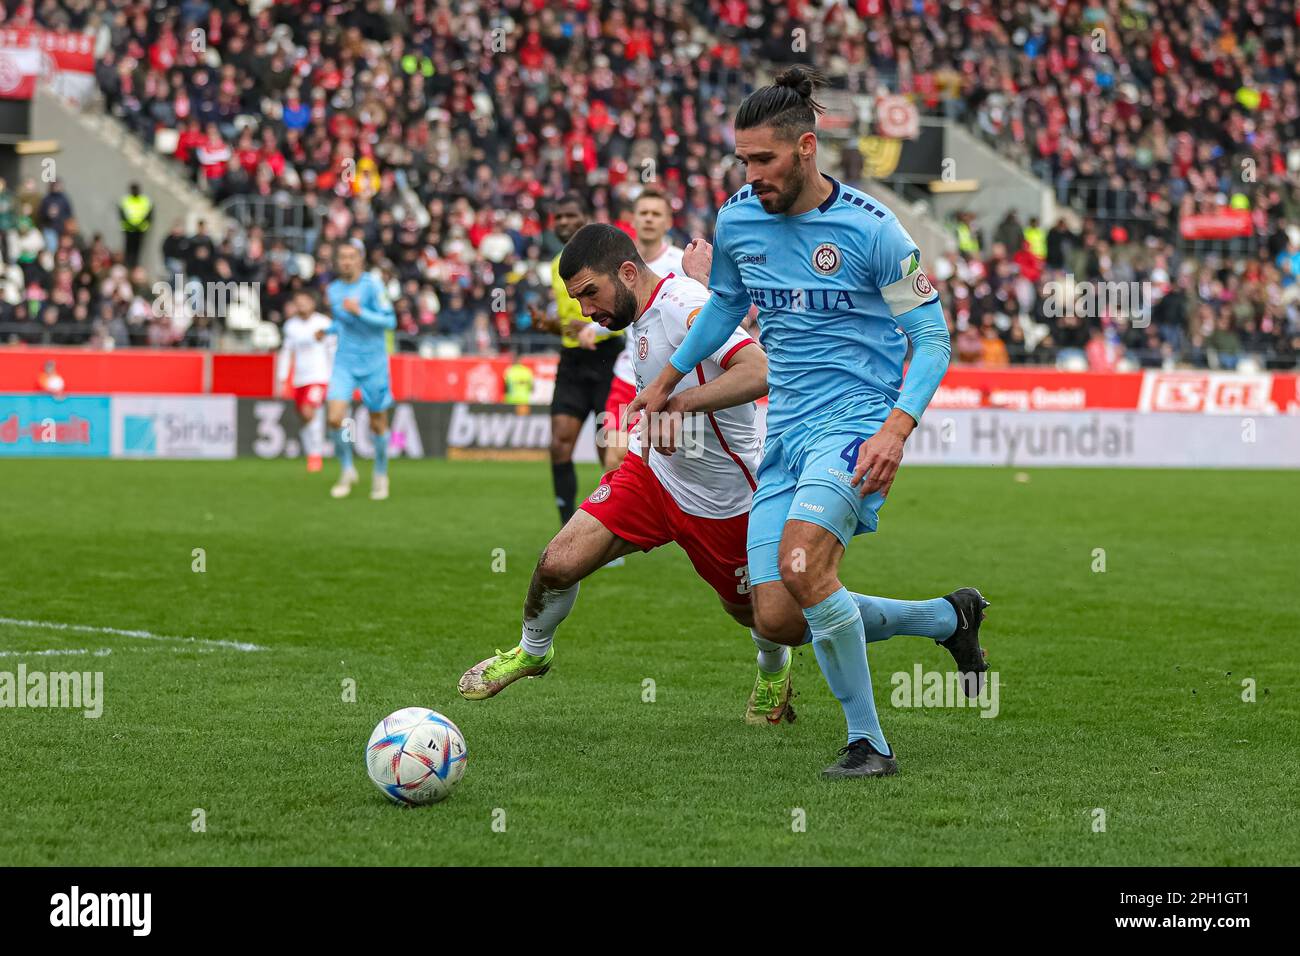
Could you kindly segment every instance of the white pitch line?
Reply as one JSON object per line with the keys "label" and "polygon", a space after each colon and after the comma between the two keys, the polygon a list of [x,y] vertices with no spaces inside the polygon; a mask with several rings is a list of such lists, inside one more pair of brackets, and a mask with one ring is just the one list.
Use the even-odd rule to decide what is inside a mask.
{"label": "white pitch line", "polygon": [[143,630],[129,630],[116,628],[8,618],[0,616],[0,625],[50,630],[110,635],[138,639],[177,643],[183,643],[226,648],[247,652],[265,650],[265,647],[253,643],[223,640],[204,639],[195,637],[161,635]]}
{"label": "white pitch line", "polygon": [[107,648],[98,649],[92,652],[84,648],[77,649],[51,649],[31,651],[22,651],[0,650],[0,657],[37,656],[55,656],[92,654],[96,656],[106,656],[111,654],[111,649]]}

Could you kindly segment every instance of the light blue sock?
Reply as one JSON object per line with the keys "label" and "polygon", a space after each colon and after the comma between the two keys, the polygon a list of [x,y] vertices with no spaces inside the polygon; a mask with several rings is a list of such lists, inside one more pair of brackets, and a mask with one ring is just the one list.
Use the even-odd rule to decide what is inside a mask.
{"label": "light blue sock", "polygon": [[883,755],[892,755],[880,725],[873,698],[865,647],[863,621],[851,593],[842,587],[820,603],[803,611],[813,636],[813,648],[829,687],[843,708],[848,726],[848,741],[866,738]]}
{"label": "light blue sock", "polygon": [[951,603],[943,598],[915,601],[904,601],[853,593],[853,598],[864,622],[865,638],[868,643],[885,640],[895,635],[909,635],[943,640],[952,636],[957,626],[956,613]]}
{"label": "light blue sock", "polygon": [[372,434],[372,441],[374,448],[374,473],[378,475],[387,475],[388,459],[389,435],[386,430],[383,434]]}
{"label": "light blue sock", "polygon": [[330,429],[330,434],[335,450],[335,455],[344,471],[353,468],[353,452],[351,443],[344,439],[343,429]]}
{"label": "light blue sock", "polygon": [[[902,601],[850,592],[862,618],[866,643],[881,641],[897,635],[910,635],[942,640],[952,636],[957,626],[956,612],[950,602],[943,598],[918,601]],[[812,641],[811,630],[805,632],[803,644]]]}

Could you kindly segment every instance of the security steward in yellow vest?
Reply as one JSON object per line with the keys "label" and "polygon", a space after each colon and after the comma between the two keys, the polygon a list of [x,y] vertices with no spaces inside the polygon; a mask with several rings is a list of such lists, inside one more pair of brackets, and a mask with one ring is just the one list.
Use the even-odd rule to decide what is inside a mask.
{"label": "security steward in yellow vest", "polygon": [[1023,231],[1024,238],[1029,244],[1032,252],[1038,259],[1046,261],[1047,252],[1046,233],[1039,225],[1038,217],[1031,217],[1029,224]]}
{"label": "security steward in yellow vest", "polygon": [[956,228],[958,250],[968,256],[978,256],[980,252],[980,244],[970,226],[970,220],[967,216],[958,220]]}
{"label": "security steward in yellow vest", "polygon": [[125,249],[124,258],[128,270],[139,264],[140,254],[145,235],[150,227],[153,208],[151,200],[143,194],[138,183],[130,183],[128,194],[121,199],[119,209]]}
{"label": "security steward in yellow vest", "polygon": [[[505,394],[504,399],[505,403],[518,406],[527,406],[531,399],[534,380],[534,375],[531,369],[520,361],[517,356],[513,356],[513,362],[507,369],[504,375]],[[526,409],[520,408],[521,412]]]}
{"label": "security steward in yellow vest", "polygon": [[[625,344],[624,332],[608,332],[582,315],[581,307],[567,292],[558,275],[558,253],[551,263],[551,278],[555,304],[555,316],[548,316],[535,306],[529,306],[534,327],[561,335],[561,351],[551,409],[551,433],[550,454],[556,503],[563,526],[572,516],[577,506],[577,477],[572,458],[577,437],[588,415],[596,415],[599,426],[613,378],[614,365]],[[556,202],[552,214],[552,229],[561,243],[566,243],[588,221],[589,213],[585,198],[570,192]],[[597,451],[601,462],[605,457],[605,449],[598,444]]]}

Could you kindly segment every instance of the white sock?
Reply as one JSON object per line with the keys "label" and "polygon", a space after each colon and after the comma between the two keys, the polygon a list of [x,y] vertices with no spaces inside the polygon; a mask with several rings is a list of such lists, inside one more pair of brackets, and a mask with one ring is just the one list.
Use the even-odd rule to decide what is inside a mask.
{"label": "white sock", "polygon": [[320,453],[321,439],[317,425],[320,417],[319,410],[316,415],[302,426],[300,430],[300,439],[304,455],[309,457]]}
{"label": "white sock", "polygon": [[541,609],[534,619],[524,619],[520,644],[525,652],[534,656],[543,656],[551,646],[556,628],[565,620],[572,609],[576,600],[580,585],[576,584],[566,590],[541,589]]}
{"label": "white sock", "polygon": [[757,661],[759,669],[768,674],[775,674],[784,668],[789,658],[789,648],[785,645],[772,642],[760,636],[752,627],[750,631],[754,643],[758,649]]}

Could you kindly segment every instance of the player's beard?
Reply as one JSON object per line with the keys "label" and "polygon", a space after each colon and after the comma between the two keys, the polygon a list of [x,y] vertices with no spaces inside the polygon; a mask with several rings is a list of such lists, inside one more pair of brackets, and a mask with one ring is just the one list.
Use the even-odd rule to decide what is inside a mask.
{"label": "player's beard", "polygon": [[621,281],[616,283],[615,300],[614,307],[610,314],[610,320],[604,327],[610,331],[619,331],[624,329],[635,321],[637,312],[637,303],[635,295]]}
{"label": "player's beard", "polygon": [[785,187],[775,193],[759,197],[765,211],[771,214],[783,214],[794,205],[804,188],[806,178],[801,167],[796,159],[787,178]]}

